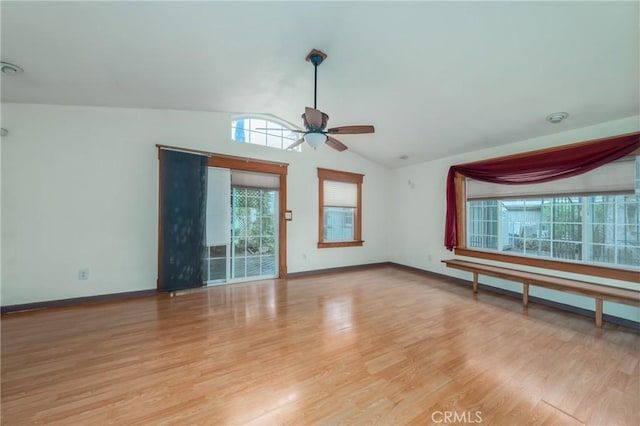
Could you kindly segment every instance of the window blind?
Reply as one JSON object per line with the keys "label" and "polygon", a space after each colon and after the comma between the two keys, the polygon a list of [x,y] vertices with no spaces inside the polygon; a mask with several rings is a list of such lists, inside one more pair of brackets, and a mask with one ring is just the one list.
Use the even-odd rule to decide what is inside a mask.
{"label": "window blind", "polygon": [[357,207],[357,184],[353,183],[325,180],[324,181],[323,193],[324,195],[324,206],[339,207]]}
{"label": "window blind", "polygon": [[516,185],[509,185],[497,184],[466,178],[466,194],[467,200],[526,197],[565,195],[579,195],[634,192],[634,183],[636,179],[636,157],[626,157],[620,160],[606,164],[598,168],[578,176],[538,184]]}
{"label": "window blind", "polygon": [[252,172],[235,170],[231,170],[231,185],[237,187],[257,188],[266,189],[279,189],[280,185],[280,176],[275,174]]}

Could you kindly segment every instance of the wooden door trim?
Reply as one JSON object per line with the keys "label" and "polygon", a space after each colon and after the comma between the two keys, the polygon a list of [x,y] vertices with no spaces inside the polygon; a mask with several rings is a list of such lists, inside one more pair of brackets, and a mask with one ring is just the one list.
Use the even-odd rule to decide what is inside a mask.
{"label": "wooden door trim", "polygon": [[[280,176],[279,202],[279,241],[278,270],[280,278],[287,278],[287,234],[285,214],[287,207],[287,185],[288,163],[277,162],[213,153],[199,150],[156,144],[159,151],[163,149],[175,150],[208,156],[208,166],[253,172],[273,174]],[[163,170],[160,170],[160,176]]]}
{"label": "wooden door trim", "polygon": [[279,230],[279,237],[278,270],[279,278],[287,278],[287,222],[285,218],[285,213],[287,209],[287,182],[288,164],[270,162],[254,159],[227,156],[215,154],[210,154],[208,161],[208,167],[214,167],[227,168],[229,169],[274,174],[279,175],[280,182],[279,195],[279,210],[278,214]]}

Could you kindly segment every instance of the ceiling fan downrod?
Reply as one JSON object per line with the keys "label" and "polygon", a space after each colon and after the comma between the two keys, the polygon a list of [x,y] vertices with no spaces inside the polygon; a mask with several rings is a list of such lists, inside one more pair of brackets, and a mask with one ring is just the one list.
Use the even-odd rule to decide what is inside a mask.
{"label": "ceiling fan downrod", "polygon": [[317,64],[314,62],[313,61],[314,65],[314,109],[317,109],[317,76],[318,64]]}
{"label": "ceiling fan downrod", "polygon": [[314,48],[307,56],[305,59],[310,62],[314,65],[314,109],[317,109],[317,74],[318,66],[326,59],[327,55],[324,53]]}

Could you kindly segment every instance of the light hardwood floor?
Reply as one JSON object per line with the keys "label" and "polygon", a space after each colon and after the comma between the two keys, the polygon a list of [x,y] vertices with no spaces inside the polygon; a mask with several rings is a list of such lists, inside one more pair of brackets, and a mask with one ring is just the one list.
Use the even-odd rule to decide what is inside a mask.
{"label": "light hardwood floor", "polygon": [[526,310],[517,299],[484,292],[474,297],[469,287],[390,267],[293,279],[255,282],[192,291],[172,297],[161,295],[115,302],[6,315],[2,316],[2,425],[51,424],[72,425],[189,424],[226,425],[237,424],[445,424],[446,417],[486,425],[563,424],[640,425],[640,332],[606,323],[603,329],[594,328],[592,319],[533,304]]}

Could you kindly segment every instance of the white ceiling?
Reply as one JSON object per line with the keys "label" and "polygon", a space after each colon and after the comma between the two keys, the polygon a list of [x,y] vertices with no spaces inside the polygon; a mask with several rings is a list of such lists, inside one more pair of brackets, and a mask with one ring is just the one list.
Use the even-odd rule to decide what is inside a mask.
{"label": "white ceiling", "polygon": [[[299,126],[304,107],[313,104],[313,67],[303,59],[313,47],[328,53],[328,58],[319,68],[318,108],[330,114],[329,125],[375,124],[376,135],[350,135],[339,138],[354,151],[390,168],[640,114],[638,2],[290,2],[280,3],[268,2],[1,2],[1,59],[24,67],[24,75],[2,77],[2,101],[261,113],[270,113]],[[570,118],[556,126],[545,122],[545,115],[559,111],[570,112]]]}

